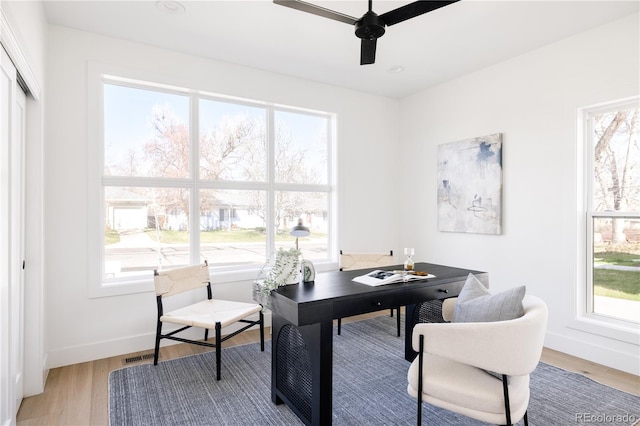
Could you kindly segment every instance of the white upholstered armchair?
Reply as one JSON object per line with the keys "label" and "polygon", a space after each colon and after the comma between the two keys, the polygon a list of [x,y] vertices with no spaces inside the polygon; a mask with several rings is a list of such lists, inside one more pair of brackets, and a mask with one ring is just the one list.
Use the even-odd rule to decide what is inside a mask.
{"label": "white upholstered armchair", "polygon": [[[546,304],[539,298],[528,295],[523,298],[524,315],[512,320],[489,322],[425,323],[415,325],[412,338],[412,346],[419,354],[411,365],[408,374],[408,393],[418,400],[418,424],[421,424],[422,401],[484,422],[510,425],[524,418],[525,425],[528,425],[527,410],[529,399],[529,375],[536,367],[541,356],[548,315]],[[444,300],[443,315],[445,320],[452,321],[456,298]]]}

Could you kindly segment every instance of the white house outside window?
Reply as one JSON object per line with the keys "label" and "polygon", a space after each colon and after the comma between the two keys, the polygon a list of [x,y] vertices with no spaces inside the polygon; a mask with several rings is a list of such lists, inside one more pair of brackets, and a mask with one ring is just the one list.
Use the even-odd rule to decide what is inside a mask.
{"label": "white house outside window", "polygon": [[225,98],[192,90],[174,88],[102,75],[100,84],[102,147],[99,151],[101,212],[101,281],[103,286],[126,284],[149,278],[154,269],[206,261],[219,271],[239,271],[259,268],[278,247],[292,247],[296,239],[288,234],[300,217],[311,230],[311,235],[298,241],[304,257],[319,262],[330,260],[332,251],[331,231],[333,195],[331,177],[334,118],[332,114]]}
{"label": "white house outside window", "polygon": [[585,306],[586,314],[623,323],[640,323],[640,110],[638,98],[584,110],[587,164],[587,286]]}

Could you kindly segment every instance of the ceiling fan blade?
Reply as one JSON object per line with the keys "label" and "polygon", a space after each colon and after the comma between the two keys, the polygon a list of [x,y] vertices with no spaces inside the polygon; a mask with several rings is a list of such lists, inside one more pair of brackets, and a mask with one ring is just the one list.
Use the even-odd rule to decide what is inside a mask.
{"label": "ceiling fan blade", "polygon": [[356,23],[359,19],[329,9],[299,0],[273,0],[273,3],[316,15],[352,25]]}
{"label": "ceiling fan blade", "polygon": [[454,3],[460,0],[454,0],[452,1],[416,1],[385,13],[379,16],[384,22],[388,26],[407,20],[420,15]]}
{"label": "ceiling fan blade", "polygon": [[377,39],[361,39],[361,60],[360,65],[364,65],[371,64],[375,63],[376,48],[377,44]]}

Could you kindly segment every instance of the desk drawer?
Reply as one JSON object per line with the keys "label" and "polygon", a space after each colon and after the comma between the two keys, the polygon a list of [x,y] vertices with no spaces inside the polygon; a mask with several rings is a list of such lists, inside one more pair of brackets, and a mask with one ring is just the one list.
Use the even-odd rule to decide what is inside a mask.
{"label": "desk drawer", "polygon": [[464,281],[459,281],[457,282],[449,283],[435,286],[416,288],[412,292],[414,303],[430,300],[444,299],[457,296],[464,285]]}
{"label": "desk drawer", "polygon": [[397,307],[406,304],[406,300],[403,301],[403,297],[399,295],[379,295],[377,296],[363,296],[347,300],[336,301],[333,305],[333,314],[334,318],[341,318],[385,309]]}

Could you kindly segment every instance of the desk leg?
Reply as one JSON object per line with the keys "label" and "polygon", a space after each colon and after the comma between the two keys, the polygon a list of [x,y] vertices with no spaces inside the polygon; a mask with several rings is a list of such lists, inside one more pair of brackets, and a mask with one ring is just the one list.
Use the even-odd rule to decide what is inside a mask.
{"label": "desk leg", "polygon": [[415,325],[413,320],[417,306],[416,304],[411,305],[407,305],[405,308],[406,315],[405,318],[405,359],[411,363],[417,355],[417,352],[414,351],[412,347],[412,336],[414,325]]}
{"label": "desk leg", "polygon": [[272,323],[273,328],[272,345],[272,368],[271,391],[272,401],[277,404],[285,402],[307,425],[332,425],[332,354],[333,326],[332,322],[319,323],[298,327],[291,324],[273,312]]}

